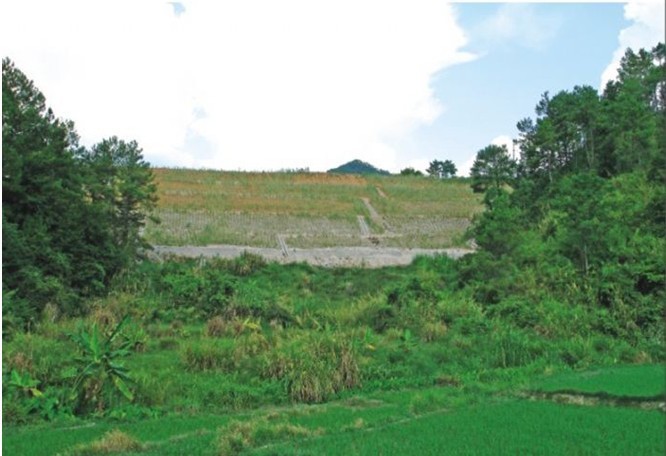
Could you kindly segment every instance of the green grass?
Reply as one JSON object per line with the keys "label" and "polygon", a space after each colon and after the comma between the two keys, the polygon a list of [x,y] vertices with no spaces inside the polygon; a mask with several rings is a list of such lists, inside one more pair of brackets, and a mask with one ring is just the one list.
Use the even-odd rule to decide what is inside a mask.
{"label": "green grass", "polygon": [[666,396],[666,368],[662,365],[631,365],[629,366],[606,367],[578,372],[571,372],[559,374],[535,382],[533,389],[545,392],[556,392],[560,391],[577,392],[587,394],[604,394],[614,396],[643,398],[662,397]]}
{"label": "green grass", "polygon": [[[227,423],[230,416],[203,415],[193,416],[186,415],[126,422],[107,420],[74,421],[61,424],[50,424],[22,427],[3,427],[3,454],[32,456],[62,454],[79,444],[92,442],[98,440],[111,430],[118,429],[129,434],[140,442],[148,445],[148,450],[154,450],[154,454],[199,454],[203,451],[208,451],[212,444],[213,432],[217,427]],[[148,451],[140,454],[152,454]]]}
{"label": "green grass", "polygon": [[592,408],[533,402],[511,401],[503,403],[486,404],[452,412],[442,411],[378,427],[331,434],[301,442],[290,442],[255,451],[251,454],[312,454],[341,455],[389,454],[489,454],[550,454],[557,455],[586,454],[621,455],[634,454],[661,455],[664,447],[664,415],[658,412],[600,407]]}
{"label": "green grass", "polygon": [[[637,454],[645,455],[661,454],[665,443],[664,432],[665,418],[662,412],[626,408],[588,407],[469,395],[454,390],[426,389],[352,397],[323,405],[262,408],[248,414],[188,416],[183,415],[129,422],[116,422],[109,420],[3,429],[4,453],[15,455],[42,455],[63,453],[79,445],[97,441],[110,430],[117,429],[128,434],[145,446],[144,455],[217,454],[219,439],[235,431],[232,422],[247,423],[250,427],[263,423],[257,430],[265,436],[246,448],[243,454],[272,455],[300,454],[353,455],[378,454],[592,454],[616,455]],[[304,431],[302,437],[277,432],[288,424]],[[431,406],[415,409],[415,404],[426,404]]]}

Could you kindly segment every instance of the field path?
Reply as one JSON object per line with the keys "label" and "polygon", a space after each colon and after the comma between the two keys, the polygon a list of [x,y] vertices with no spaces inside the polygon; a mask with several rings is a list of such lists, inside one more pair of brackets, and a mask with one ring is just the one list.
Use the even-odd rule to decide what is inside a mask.
{"label": "field path", "polygon": [[386,221],[376,210],[372,205],[369,198],[365,197],[360,198],[368,210],[370,214],[370,218],[376,223],[381,226],[387,231],[391,231],[389,225]]}
{"label": "field path", "polygon": [[357,217],[362,236],[367,238],[371,234],[369,226],[368,226],[364,216],[360,215],[357,216]]}
{"label": "field path", "polygon": [[408,265],[418,256],[430,256],[441,254],[457,259],[474,251],[464,248],[430,249],[416,248],[412,249],[402,248],[376,247],[340,247],[301,249],[297,248],[289,248],[286,256],[281,248],[263,248],[244,246],[222,245],[194,246],[164,246],[156,245],[150,256],[160,259],[170,256],[174,256],[194,258],[221,258],[230,259],[238,257],[244,252],[259,255],[269,261],[274,261],[280,263],[291,263],[304,262],[314,266],[337,267],[362,267],[375,268],[387,266]]}

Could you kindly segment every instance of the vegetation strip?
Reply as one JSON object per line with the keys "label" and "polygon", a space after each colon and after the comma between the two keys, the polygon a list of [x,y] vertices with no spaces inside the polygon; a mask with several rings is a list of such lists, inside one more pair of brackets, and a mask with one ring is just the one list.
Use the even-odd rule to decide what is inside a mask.
{"label": "vegetation strip", "polygon": [[659,410],[666,413],[666,402],[663,397],[648,397],[642,398],[630,396],[620,397],[604,393],[589,394],[571,390],[570,391],[562,390],[564,391],[540,392],[532,392],[520,394],[519,396],[531,400],[548,400],[558,403],[591,406],[599,406],[597,405],[637,408],[645,410]]}

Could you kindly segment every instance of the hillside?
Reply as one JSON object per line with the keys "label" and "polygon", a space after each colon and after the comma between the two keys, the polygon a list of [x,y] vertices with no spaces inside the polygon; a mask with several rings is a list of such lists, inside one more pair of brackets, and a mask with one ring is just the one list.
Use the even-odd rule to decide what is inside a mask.
{"label": "hillside", "polygon": [[331,169],[327,171],[328,173],[349,174],[360,174],[389,175],[391,174],[387,171],[379,169],[368,163],[360,160],[356,159],[340,166],[336,168]]}
{"label": "hillside", "polygon": [[374,246],[420,248],[444,248],[456,246],[474,214],[481,210],[480,197],[474,194],[465,181],[438,182],[408,179],[396,176],[380,176],[314,173],[249,173],[168,169],[154,169],[159,198],[156,214],[162,223],[148,223],[144,234],[149,242],[166,246],[224,244],[260,247],[277,247],[279,237],[291,247]]}

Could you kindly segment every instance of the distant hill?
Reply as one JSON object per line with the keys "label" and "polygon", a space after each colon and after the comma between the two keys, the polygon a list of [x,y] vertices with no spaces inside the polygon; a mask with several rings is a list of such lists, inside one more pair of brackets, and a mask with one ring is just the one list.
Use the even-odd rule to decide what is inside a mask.
{"label": "distant hill", "polygon": [[379,169],[370,164],[357,159],[340,166],[336,168],[331,169],[327,171],[328,173],[351,174],[371,174],[387,175],[391,174],[387,171]]}

